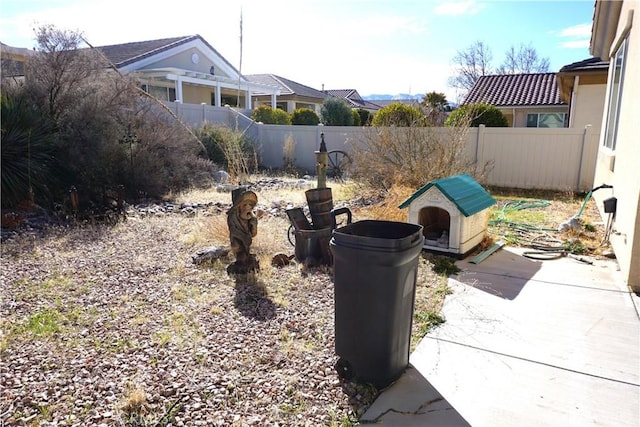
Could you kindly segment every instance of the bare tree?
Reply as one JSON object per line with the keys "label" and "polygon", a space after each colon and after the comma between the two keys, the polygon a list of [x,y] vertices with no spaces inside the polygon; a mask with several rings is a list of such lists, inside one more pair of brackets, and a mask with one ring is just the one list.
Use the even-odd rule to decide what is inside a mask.
{"label": "bare tree", "polygon": [[455,71],[455,76],[449,79],[449,84],[453,87],[455,87],[467,92],[473,87],[477,79],[481,76],[487,75],[491,73],[491,68],[490,64],[492,59],[492,53],[490,48],[483,41],[477,41],[465,49],[457,52],[453,59]]}
{"label": "bare tree", "polygon": [[481,41],[477,41],[465,49],[457,52],[452,61],[454,65],[455,75],[449,79],[449,85],[456,88],[461,89],[463,98],[472,89],[479,77],[492,74],[507,74],[530,73],[547,72],[549,68],[549,59],[540,57],[534,47],[530,44],[526,45],[522,44],[518,48],[511,46],[505,54],[505,59],[502,65],[498,69],[493,69],[491,65],[492,55],[491,49]]}
{"label": "bare tree", "polygon": [[541,58],[534,47],[530,44],[527,45],[521,44],[517,50],[513,45],[507,50],[503,64],[496,70],[498,74],[510,74],[533,73],[539,73],[548,72],[549,68],[549,58]]}
{"label": "bare tree", "polygon": [[37,52],[29,57],[26,67],[24,90],[29,94],[29,102],[38,108],[42,116],[50,122],[55,133],[53,140],[57,192],[53,195],[59,199],[64,198],[68,188],[73,184],[86,202],[103,203],[104,189],[124,185],[128,196],[135,197],[142,193],[156,198],[169,189],[176,190],[209,181],[212,163],[199,157],[202,146],[189,128],[184,125],[159,101],[143,91],[135,75],[122,75],[98,49],[82,47],[88,44],[79,32],[58,29],[50,25],[36,29]]}
{"label": "bare tree", "polygon": [[60,119],[74,107],[78,100],[91,94],[96,72],[102,68],[103,64],[95,53],[86,49],[78,49],[82,43],[82,33],[74,31],[61,30],[51,26],[44,26],[37,29],[36,33],[37,49],[38,53],[29,57],[26,66],[28,71],[26,75],[29,83],[28,88],[34,98],[39,100],[46,107],[46,111],[55,123],[59,124]]}

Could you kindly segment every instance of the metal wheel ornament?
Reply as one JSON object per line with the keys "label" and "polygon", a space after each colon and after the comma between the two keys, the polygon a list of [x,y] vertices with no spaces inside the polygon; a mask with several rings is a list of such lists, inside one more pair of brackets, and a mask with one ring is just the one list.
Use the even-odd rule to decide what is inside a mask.
{"label": "metal wheel ornament", "polygon": [[327,177],[332,178],[338,180],[344,180],[348,175],[349,169],[351,165],[352,161],[348,154],[344,151],[340,150],[330,150],[328,154]]}
{"label": "metal wheel ornament", "polygon": [[287,232],[287,237],[290,244],[295,247],[295,230],[293,225],[290,225]]}

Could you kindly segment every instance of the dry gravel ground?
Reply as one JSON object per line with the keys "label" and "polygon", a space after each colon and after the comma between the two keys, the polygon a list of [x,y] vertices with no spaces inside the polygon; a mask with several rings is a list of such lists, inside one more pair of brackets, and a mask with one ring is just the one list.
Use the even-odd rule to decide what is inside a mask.
{"label": "dry gravel ground", "polygon": [[[261,271],[253,277],[236,278],[226,275],[227,260],[204,266],[193,265],[192,256],[203,247],[227,244],[225,207],[218,204],[188,215],[173,213],[145,215],[132,211],[128,219],[113,226],[83,224],[18,234],[2,243],[0,322],[0,425],[51,426],[55,425],[296,426],[352,426],[378,394],[372,386],[342,381],[334,371],[333,288],[331,268],[306,269],[295,263],[280,269],[270,266],[270,258],[277,252],[294,253],[286,238],[288,223],[282,211],[260,193],[264,214],[254,246],[261,262]],[[438,309],[427,295],[437,292],[443,298],[447,283],[432,272],[428,261],[421,258],[416,309],[423,313]],[[414,333],[423,333],[425,325],[415,321]],[[225,203],[230,201],[230,194],[216,194]]]}
{"label": "dry gravel ground", "polygon": [[[378,394],[374,387],[340,380],[334,369],[333,282],[330,268],[307,269],[294,263],[281,269],[269,265],[275,252],[294,253],[285,235],[289,224],[283,211],[290,202],[300,207],[304,192],[296,188],[287,194],[258,193],[263,214],[254,246],[262,267],[255,277],[236,278],[226,275],[227,259],[207,266],[195,266],[191,258],[203,247],[227,244],[225,211],[231,196],[227,193],[206,192],[180,196],[210,202],[217,196],[221,203],[209,203],[203,208],[152,214],[132,209],[127,220],[112,226],[84,224],[16,234],[2,243],[0,279],[0,425],[51,426],[55,425],[290,426],[352,426]],[[420,258],[412,346],[423,335],[430,321],[437,323],[440,305],[447,292],[446,279],[433,273],[433,257]],[[570,204],[554,201],[549,208],[528,212],[525,218],[553,228],[578,210],[581,202],[574,200]],[[375,208],[353,206],[355,220],[376,216]],[[594,222],[598,221],[591,204],[584,217]],[[489,233],[497,239],[506,235],[504,229],[495,228]]]}

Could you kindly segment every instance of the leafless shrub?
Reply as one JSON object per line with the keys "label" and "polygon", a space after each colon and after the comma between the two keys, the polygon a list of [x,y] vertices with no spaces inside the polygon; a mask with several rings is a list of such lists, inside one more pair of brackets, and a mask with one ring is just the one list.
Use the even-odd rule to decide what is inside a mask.
{"label": "leafless shrub", "polygon": [[284,170],[288,172],[295,169],[295,150],[296,142],[291,133],[289,133],[286,138],[284,143],[283,150],[283,154]]}
{"label": "leafless shrub", "polygon": [[212,162],[199,156],[203,151],[203,146],[192,134],[163,110],[148,100],[138,100],[132,122],[135,132],[133,144],[127,150],[131,150],[130,169],[132,184],[149,195],[160,196],[167,191],[181,191],[193,185],[201,186],[210,183],[215,167]]}
{"label": "leafless shrub", "polygon": [[376,189],[388,190],[395,185],[417,188],[432,180],[466,172],[481,181],[492,165],[477,165],[472,154],[468,152],[466,140],[469,127],[444,128],[424,127],[372,127],[365,128],[362,139],[353,143],[352,154],[354,162],[354,177],[367,186]]}
{"label": "leafless shrub", "polygon": [[234,181],[241,182],[245,181],[248,177],[251,171],[251,155],[246,153],[242,134],[237,132],[229,133],[229,138],[226,138],[221,141],[220,147],[224,154],[227,161],[228,171]]}
{"label": "leafless shrub", "polygon": [[27,60],[24,90],[29,96],[29,100],[52,126],[55,164],[50,165],[55,174],[51,181],[51,197],[56,203],[63,202],[70,186],[76,187],[80,195],[81,209],[99,207],[107,188],[123,185],[128,198],[142,194],[157,197],[170,190],[179,190],[194,184],[209,182],[212,163],[198,158],[204,149],[198,138],[160,103],[152,97],[141,92],[139,83],[134,76],[124,76],[110,67],[107,59],[98,50],[81,48],[85,42],[81,33],[44,26],[35,31],[39,50]]}

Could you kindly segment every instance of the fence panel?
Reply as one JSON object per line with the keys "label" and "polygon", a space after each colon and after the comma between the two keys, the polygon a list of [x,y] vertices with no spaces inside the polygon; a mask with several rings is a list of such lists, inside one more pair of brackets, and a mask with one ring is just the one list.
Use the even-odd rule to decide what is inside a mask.
{"label": "fence panel", "polygon": [[[493,165],[483,183],[490,186],[569,191],[585,191],[592,188],[596,161],[599,133],[590,129],[563,128],[559,129],[515,128],[480,128],[467,129],[464,155],[476,160],[481,167],[488,162]],[[353,145],[366,138],[365,132],[371,132],[372,128],[327,126],[294,126],[266,125],[253,122],[249,117],[228,107],[215,107],[207,105],[178,104],[169,102],[167,106],[184,122],[194,127],[202,126],[203,121],[220,124],[243,132],[256,143],[261,165],[267,168],[281,168],[285,163],[284,143],[289,139],[294,143],[293,159],[296,166],[311,173],[315,173],[315,151],[319,149],[323,132],[328,150],[340,150],[351,152]],[[439,128],[439,132],[451,131]]]}
{"label": "fence panel", "polygon": [[485,128],[479,141],[478,152],[479,163],[492,162],[494,167],[488,173],[486,184],[494,186],[533,189],[572,190],[583,190],[590,187],[594,173],[584,170],[583,149],[584,142],[585,130],[579,129]]}

